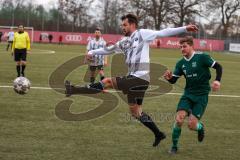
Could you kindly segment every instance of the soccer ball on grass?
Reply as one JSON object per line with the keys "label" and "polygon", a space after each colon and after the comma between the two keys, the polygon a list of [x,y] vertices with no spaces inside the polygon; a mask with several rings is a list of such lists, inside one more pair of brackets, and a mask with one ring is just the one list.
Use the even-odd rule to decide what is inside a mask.
{"label": "soccer ball on grass", "polygon": [[24,94],[28,93],[28,92],[30,89],[31,84],[29,80],[25,77],[18,77],[14,80],[13,84],[13,88],[16,93],[20,94]]}

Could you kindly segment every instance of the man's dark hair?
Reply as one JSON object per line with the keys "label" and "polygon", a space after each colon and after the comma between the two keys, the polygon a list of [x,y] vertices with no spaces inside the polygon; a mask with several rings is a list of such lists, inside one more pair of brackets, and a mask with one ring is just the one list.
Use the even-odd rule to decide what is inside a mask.
{"label": "man's dark hair", "polygon": [[126,15],[123,15],[121,18],[122,21],[126,19],[128,19],[128,22],[131,24],[135,23],[133,24],[137,25],[135,26],[138,27],[138,17],[136,15],[130,13]]}
{"label": "man's dark hair", "polygon": [[95,31],[101,31],[99,27],[97,27],[96,26]]}
{"label": "man's dark hair", "polygon": [[182,44],[186,42],[188,45],[193,46],[193,37],[191,36],[185,36],[185,37],[180,39],[179,43]]}
{"label": "man's dark hair", "polygon": [[24,29],[24,25],[23,24],[19,24],[18,27],[19,29],[19,27],[23,27]]}

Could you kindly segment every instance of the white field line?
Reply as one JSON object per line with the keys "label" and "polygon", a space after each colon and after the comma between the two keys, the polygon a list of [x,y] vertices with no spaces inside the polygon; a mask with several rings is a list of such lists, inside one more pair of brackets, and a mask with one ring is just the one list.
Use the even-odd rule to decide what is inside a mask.
{"label": "white field line", "polygon": [[33,49],[30,54],[53,54],[56,52],[53,50],[47,50],[37,49]]}
{"label": "white field line", "polygon": [[[211,94],[209,96],[214,97],[218,97],[233,98],[240,98],[240,95],[221,95]],[[149,91],[148,93],[154,94],[158,94],[159,96],[159,94],[172,95],[180,95],[178,96],[182,95],[182,93],[172,92],[168,93],[154,92]],[[51,90],[55,89],[62,90],[66,90],[62,88],[58,88],[42,87],[31,87],[31,89],[47,90]],[[118,92],[122,92],[120,91],[112,90],[107,90],[106,92],[114,93]],[[0,86],[0,88],[13,88],[13,86],[8,86],[4,85],[6,86]]]}

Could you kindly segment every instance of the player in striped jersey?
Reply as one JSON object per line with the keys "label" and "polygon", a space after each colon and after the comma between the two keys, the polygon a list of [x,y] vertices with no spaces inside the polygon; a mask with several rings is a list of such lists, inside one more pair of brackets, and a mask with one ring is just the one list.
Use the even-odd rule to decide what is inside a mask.
{"label": "player in striped jersey", "polygon": [[[158,31],[151,30],[145,29],[138,29],[138,20],[136,16],[132,14],[129,14],[122,16],[122,30],[125,37],[119,41],[113,46],[103,48],[94,50],[88,52],[88,58],[91,59],[95,55],[107,55],[115,52],[120,52],[124,54],[125,58],[126,65],[128,66],[128,71],[127,76],[119,77],[106,78],[99,82],[91,85],[90,86],[91,89],[96,89],[96,92],[101,91],[108,88],[113,88],[121,91],[127,95],[129,107],[131,114],[154,133],[155,137],[155,140],[153,144],[154,148],[156,146],[166,137],[164,133],[160,131],[149,115],[142,111],[142,104],[145,92],[149,85],[150,80],[149,73],[149,65],[150,60],[149,55],[149,43],[157,38],[175,35],[189,31],[196,31],[199,29],[194,25],[189,25],[184,27],[174,28],[169,28],[164,30]],[[69,81],[65,82],[66,91],[66,95],[69,96],[72,94],[80,94],[85,91],[83,87],[72,86]]]}
{"label": "player in striped jersey", "polygon": [[9,31],[7,35],[8,41],[8,42],[7,46],[6,51],[8,51],[9,47],[12,48],[12,46],[14,38],[14,32],[12,27],[10,30],[10,33]]}
{"label": "player in striped jersey", "polygon": [[[94,55],[91,61],[88,62],[89,66],[90,74],[90,83],[94,83],[96,75],[96,69],[100,76],[100,80],[103,80],[104,78],[104,72],[103,68],[107,63],[107,56],[101,55]],[[90,39],[87,46],[87,53],[92,50],[93,50],[105,47],[106,43],[102,37],[101,36],[101,32],[99,28],[96,28],[95,33],[95,37],[94,39]],[[86,63],[86,60],[85,61]]]}

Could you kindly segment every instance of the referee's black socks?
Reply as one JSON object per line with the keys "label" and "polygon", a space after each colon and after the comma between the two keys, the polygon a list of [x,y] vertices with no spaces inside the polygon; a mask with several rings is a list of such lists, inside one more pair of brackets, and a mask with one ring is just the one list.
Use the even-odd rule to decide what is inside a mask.
{"label": "referee's black socks", "polygon": [[16,65],[17,75],[17,77],[20,77],[20,72],[21,70],[20,65]]}
{"label": "referee's black socks", "polygon": [[23,76],[24,77],[25,76],[24,72],[26,67],[26,65],[16,65],[17,77]]}
{"label": "referee's black socks", "polygon": [[21,73],[23,77],[25,76],[24,72],[26,67],[26,65],[23,65],[21,66],[22,70],[21,68]]}

